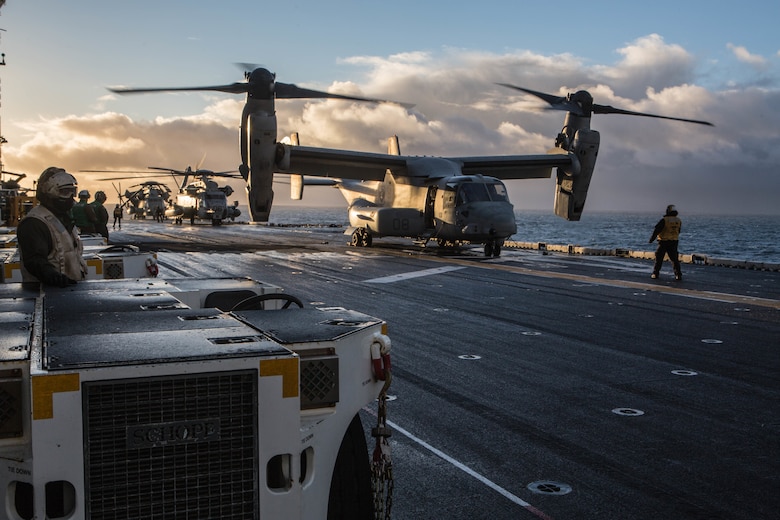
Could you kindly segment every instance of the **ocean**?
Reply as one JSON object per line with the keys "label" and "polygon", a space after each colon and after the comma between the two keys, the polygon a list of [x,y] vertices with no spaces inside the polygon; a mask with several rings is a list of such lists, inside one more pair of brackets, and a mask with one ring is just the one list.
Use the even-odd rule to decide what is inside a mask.
{"label": "ocean", "polygon": [[[525,242],[535,242],[607,249],[621,248],[636,251],[654,251],[655,246],[647,242],[661,214],[633,213],[586,212],[580,222],[568,222],[547,211],[515,211],[519,231],[509,240]],[[680,240],[680,252],[684,254],[699,254],[711,257],[754,262],[780,263],[780,216],[736,216],[690,215],[680,214],[683,224]],[[277,225],[303,225],[348,226],[347,207],[332,208],[287,206],[274,206],[269,223]],[[248,221],[247,207],[241,207],[242,215],[238,220]]]}

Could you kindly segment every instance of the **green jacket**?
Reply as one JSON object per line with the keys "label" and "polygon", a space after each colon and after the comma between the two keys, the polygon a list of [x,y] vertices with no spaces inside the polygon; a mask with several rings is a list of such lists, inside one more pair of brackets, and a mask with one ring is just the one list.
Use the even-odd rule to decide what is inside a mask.
{"label": "green jacket", "polygon": [[80,201],[75,204],[71,210],[75,224],[79,229],[82,234],[95,233],[95,225],[97,221],[97,218],[93,207],[85,201]]}

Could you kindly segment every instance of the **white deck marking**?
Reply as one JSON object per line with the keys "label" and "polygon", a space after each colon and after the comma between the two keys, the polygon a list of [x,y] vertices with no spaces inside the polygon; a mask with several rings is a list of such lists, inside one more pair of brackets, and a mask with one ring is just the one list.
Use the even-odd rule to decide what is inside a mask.
{"label": "white deck marking", "polygon": [[[473,477],[497,492],[514,503],[519,505],[536,516],[545,520],[552,520],[552,518],[529,503],[523,500],[470,468],[419,438],[392,421],[387,420],[386,423],[390,427],[449,463]],[[377,411],[366,405],[362,410],[377,418]]]}
{"label": "white deck marking", "polygon": [[453,458],[402,428],[388,419],[387,424],[396,431],[402,434],[439,457],[465,472],[512,501],[524,507],[530,504],[521,499],[460,462]]}
{"label": "white deck marking", "polygon": [[444,267],[433,268],[387,276],[373,279],[365,280],[366,283],[392,283],[404,280],[444,273],[457,270],[464,269],[464,266],[448,266]]}

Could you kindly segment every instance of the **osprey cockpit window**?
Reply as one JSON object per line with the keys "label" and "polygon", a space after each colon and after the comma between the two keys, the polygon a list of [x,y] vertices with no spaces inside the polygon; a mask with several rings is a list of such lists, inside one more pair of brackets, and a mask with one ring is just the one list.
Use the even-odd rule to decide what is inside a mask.
{"label": "osprey cockpit window", "polygon": [[490,195],[490,199],[493,201],[502,201],[509,202],[507,190],[504,184],[500,182],[496,181],[497,182],[487,183],[486,185]]}
{"label": "osprey cockpit window", "polygon": [[499,181],[493,182],[464,182],[458,185],[457,196],[457,205],[475,202],[496,201],[501,201],[508,202],[508,197],[506,187]]}

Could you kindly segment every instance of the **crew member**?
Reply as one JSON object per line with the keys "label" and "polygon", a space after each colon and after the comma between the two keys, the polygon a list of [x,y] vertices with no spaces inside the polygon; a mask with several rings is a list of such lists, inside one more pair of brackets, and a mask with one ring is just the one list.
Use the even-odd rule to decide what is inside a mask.
{"label": "crew member", "polygon": [[97,191],[95,194],[95,200],[90,205],[93,209],[96,218],[95,225],[95,230],[107,240],[109,238],[107,226],[108,218],[108,213],[104,205],[107,197],[103,191]]}
{"label": "crew member", "polygon": [[88,203],[90,196],[91,196],[88,190],[81,190],[78,194],[79,201],[72,207],[72,213],[75,224],[79,229],[81,234],[88,234],[95,233],[96,218],[94,210]]}
{"label": "crew member", "polygon": [[113,218],[114,216],[113,225],[113,229],[116,229],[118,223],[120,231],[121,229],[122,209],[118,203],[114,208],[113,213]]}
{"label": "crew member", "polygon": [[77,180],[62,168],[50,167],[42,172],[37,185],[36,196],[40,203],[28,212],[18,225],[17,234],[23,281],[28,282],[39,281],[48,285],[64,287],[86,278],[87,267],[82,255],[83,247],[70,212],[73,206],[77,188]]}
{"label": "crew member", "polygon": [[656,279],[660,272],[665,255],[667,254],[673,266],[675,280],[681,280],[682,276],[679,258],[678,247],[681,228],[681,220],[678,216],[678,212],[673,204],[666,207],[666,213],[656,225],[649,241],[651,244],[657,237],[658,241],[658,245],[655,255],[655,259],[654,266],[651,278]]}

